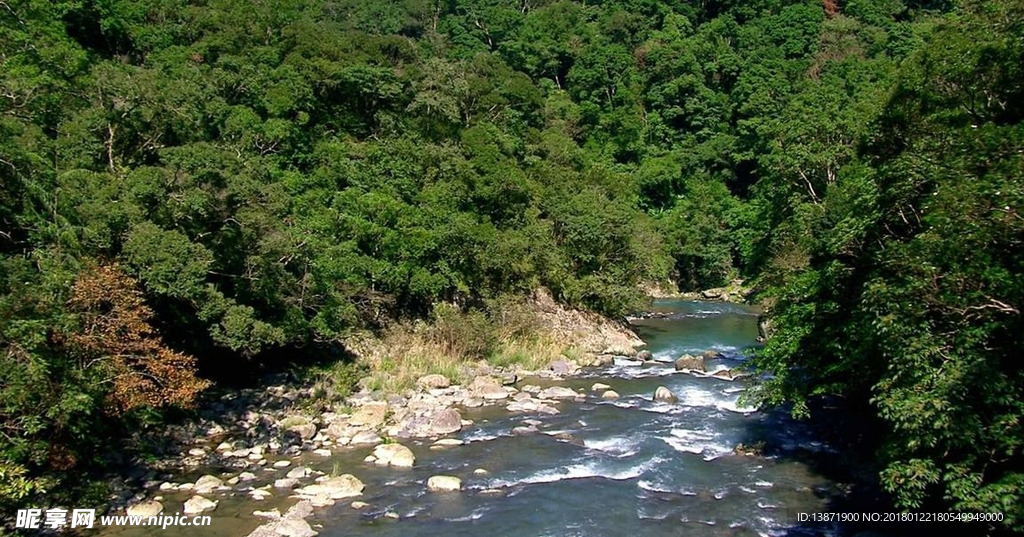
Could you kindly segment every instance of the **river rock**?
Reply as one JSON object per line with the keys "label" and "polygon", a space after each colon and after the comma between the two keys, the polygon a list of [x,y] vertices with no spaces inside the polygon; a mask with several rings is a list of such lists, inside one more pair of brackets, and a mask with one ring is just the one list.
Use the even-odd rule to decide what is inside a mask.
{"label": "river rock", "polygon": [[286,430],[295,434],[302,440],[305,441],[312,439],[316,435],[317,429],[316,425],[312,423],[294,425]]}
{"label": "river rock", "polygon": [[653,358],[653,354],[648,350],[640,350],[636,355],[637,360],[647,361],[651,361]]}
{"label": "river rock", "polygon": [[431,374],[422,377],[417,380],[417,385],[424,389],[430,390],[431,389],[448,388],[451,384],[450,380],[445,376],[440,374]]}
{"label": "river rock", "polygon": [[286,477],[294,479],[300,479],[308,476],[311,472],[310,468],[303,466],[300,466],[293,468],[287,472]]}
{"label": "river rock", "polygon": [[183,508],[183,513],[187,515],[201,513],[207,511],[214,510],[217,506],[217,502],[198,495],[195,495],[185,502]]}
{"label": "river rock", "polygon": [[511,429],[511,434],[519,436],[525,436],[535,434],[539,432],[538,428],[534,425],[526,425],[522,426],[517,426]]}
{"label": "river rock", "polygon": [[218,477],[211,475],[204,475],[197,480],[192,488],[193,491],[197,494],[207,494],[219,488],[223,485],[223,481]]}
{"label": "river rock", "polygon": [[566,432],[557,432],[557,433],[550,435],[558,441],[563,442],[582,447],[585,447],[585,441],[580,437],[574,434]]}
{"label": "river rock", "polygon": [[353,501],[350,505],[350,507],[354,509],[359,510],[363,509],[369,506],[369,504],[365,502],[361,501]]}
{"label": "river rock", "polygon": [[272,497],[273,495],[270,491],[263,488],[259,488],[251,490],[248,494],[255,500],[261,501],[269,497]]}
{"label": "river rock", "polygon": [[287,489],[292,489],[298,485],[298,478],[287,477],[275,480],[274,484],[274,488]]}
{"label": "river rock", "polygon": [[373,445],[381,443],[384,440],[378,435],[372,431],[363,430],[356,433],[351,439],[349,443],[351,445]]}
{"label": "river rock", "polygon": [[453,476],[437,475],[429,478],[427,484],[427,489],[432,492],[453,492],[460,491],[462,487],[462,483],[460,479]]}
{"label": "river rock", "polygon": [[252,512],[252,515],[260,518],[279,519],[281,518],[281,513],[277,508],[267,511],[256,510]]}
{"label": "river rock", "polygon": [[557,359],[559,360],[552,361],[549,366],[549,370],[555,375],[560,376],[569,376],[574,375],[579,372],[579,366],[573,362],[563,359]]}
{"label": "river rock", "polygon": [[280,469],[289,467],[292,463],[288,460],[279,460],[274,462],[272,466],[275,468]]}
{"label": "river rock", "polygon": [[277,521],[273,529],[276,534],[285,537],[314,537],[319,533],[312,529],[308,522],[300,518],[288,518]]}
{"label": "river rock", "polygon": [[160,514],[163,510],[163,506],[159,501],[153,500],[149,500],[129,506],[126,510],[126,514],[130,516],[136,516],[146,518]]}
{"label": "river rock", "polygon": [[412,467],[415,462],[415,457],[411,450],[405,446],[400,444],[380,444],[374,450],[372,455],[375,459],[374,464],[381,466]]}
{"label": "river rock", "polygon": [[471,395],[486,400],[498,400],[508,398],[509,394],[502,384],[500,380],[490,376],[478,376],[473,380],[468,389]]}
{"label": "river rock", "polygon": [[543,399],[574,399],[580,395],[572,389],[560,386],[554,386],[543,390],[537,395]]}
{"label": "river rock", "polygon": [[596,392],[610,390],[611,386],[607,384],[603,383],[594,383],[591,387],[591,391]]}
{"label": "river rock", "polygon": [[349,419],[349,424],[366,428],[376,428],[382,426],[385,420],[389,404],[381,402],[370,402],[360,407]]}
{"label": "river rock", "polygon": [[294,492],[305,497],[322,497],[334,500],[357,496],[361,495],[365,485],[357,478],[350,474],[346,474],[339,476],[330,478],[318,483],[298,489]]}
{"label": "river rock", "polygon": [[462,426],[462,421],[461,416],[457,410],[451,409],[446,409],[435,412],[431,417],[429,424],[430,432],[432,436],[447,435],[461,430]]}
{"label": "river rock", "polygon": [[620,394],[613,390],[607,390],[601,395],[602,399],[611,400],[620,398]]}
{"label": "river rock", "polygon": [[657,401],[673,403],[677,402],[677,398],[667,387],[663,386],[659,386],[655,391],[653,397],[655,401]]}
{"label": "river rock", "polygon": [[445,449],[460,446],[464,444],[463,440],[452,438],[443,438],[445,439],[440,439],[433,443],[429,448],[433,450],[441,449]]}
{"label": "river rock", "polygon": [[704,372],[705,368],[703,357],[696,357],[688,354],[684,354],[675,361],[675,369],[678,371],[683,371],[694,370]]}

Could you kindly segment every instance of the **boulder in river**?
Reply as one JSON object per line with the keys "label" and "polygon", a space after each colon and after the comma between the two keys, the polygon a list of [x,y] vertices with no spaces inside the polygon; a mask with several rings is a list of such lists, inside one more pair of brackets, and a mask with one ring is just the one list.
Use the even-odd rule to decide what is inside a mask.
{"label": "boulder in river", "polygon": [[620,396],[620,394],[613,390],[606,390],[602,395],[602,399],[609,400],[618,399]]}
{"label": "boulder in river", "polygon": [[636,355],[636,360],[649,361],[653,359],[652,351],[646,350],[640,350]]}
{"label": "boulder in river", "polygon": [[704,357],[696,357],[689,354],[685,354],[675,361],[675,369],[678,371],[684,371],[693,370],[705,372]]}
{"label": "boulder in river", "polygon": [[591,387],[591,391],[597,392],[609,390],[611,389],[611,386],[607,384],[598,382],[600,383],[594,383]]}
{"label": "boulder in river", "polygon": [[302,496],[311,497],[323,496],[335,500],[361,495],[365,485],[357,478],[350,474],[345,474],[340,476],[332,477],[321,482],[298,489],[294,492]]}
{"label": "boulder in river", "polygon": [[462,482],[458,477],[442,475],[437,475],[429,478],[427,482],[427,489],[432,492],[456,492],[461,490],[462,486]]}
{"label": "boulder in river", "polygon": [[653,397],[655,401],[657,401],[673,403],[677,402],[677,398],[667,387],[663,386],[659,386],[655,391]]}
{"label": "boulder in river", "polygon": [[449,408],[435,412],[430,418],[429,425],[431,435],[437,436],[450,434],[461,430],[462,426],[462,421],[461,416],[457,410]]}
{"label": "boulder in river", "polygon": [[217,489],[223,485],[223,481],[218,477],[211,475],[204,475],[197,480],[192,488],[193,491],[198,494],[205,494]]}
{"label": "boulder in river", "polygon": [[314,537],[319,533],[312,529],[308,522],[300,518],[288,518],[280,520],[275,524],[273,529],[276,534],[282,537]]}
{"label": "boulder in river", "polygon": [[187,515],[196,514],[215,509],[217,506],[217,502],[198,495],[195,495],[185,502],[183,508],[183,513]]}
{"label": "boulder in river", "polygon": [[555,375],[560,376],[569,376],[574,375],[579,372],[579,366],[574,362],[564,359],[557,359],[559,360],[552,361],[549,366],[549,370]]}
{"label": "boulder in river", "polygon": [[130,516],[136,516],[146,518],[160,514],[163,510],[163,505],[159,502],[155,500],[149,500],[129,506],[126,510],[126,514]]}
{"label": "boulder in river", "polygon": [[569,388],[560,386],[552,386],[541,391],[537,396],[543,399],[574,399],[580,395],[580,394]]}
{"label": "boulder in river", "polygon": [[356,433],[351,439],[349,443],[351,445],[373,445],[381,443],[384,440],[378,435],[372,431],[368,430],[364,430]]}
{"label": "boulder in river", "polygon": [[712,359],[712,360],[717,359],[721,359],[725,357],[721,352],[714,350],[708,350],[701,354],[703,359],[707,360]]}
{"label": "boulder in river", "polygon": [[400,444],[395,443],[377,445],[372,454],[374,464],[381,466],[412,467],[415,462],[415,457],[411,450],[405,446]]}

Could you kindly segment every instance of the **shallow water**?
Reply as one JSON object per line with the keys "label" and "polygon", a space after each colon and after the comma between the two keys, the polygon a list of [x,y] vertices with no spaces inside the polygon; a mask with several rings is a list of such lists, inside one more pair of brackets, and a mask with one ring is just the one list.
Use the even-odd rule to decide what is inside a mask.
{"label": "shallow water", "polygon": [[[495,409],[463,412],[475,425],[455,435],[471,442],[464,446],[442,452],[419,449],[416,469],[382,470],[360,475],[367,483],[369,510],[357,512],[342,504],[323,512],[321,534],[332,537],[347,535],[399,536],[470,535],[536,536],[540,535],[729,536],[831,534],[828,527],[809,532],[795,525],[796,512],[822,511],[838,488],[803,463],[790,457],[764,458],[733,455],[735,444],[767,441],[782,448],[817,449],[803,428],[782,416],[758,413],[737,403],[741,383],[675,373],[670,360],[682,354],[718,350],[726,356],[712,367],[731,368],[741,364],[746,350],[757,344],[756,312],[746,307],[729,304],[661,300],[656,306],[670,317],[637,321],[636,328],[660,364],[610,366],[562,384],[587,390],[596,380],[610,385],[623,396],[614,402],[591,398],[583,403],[561,402],[559,416],[508,415]],[[425,491],[425,480],[436,473],[462,477],[465,491],[454,494],[432,494]],[[511,429],[532,418],[539,422],[540,435],[512,436]],[[653,391],[663,384],[680,398],[676,404],[652,402]],[[397,520],[381,516],[389,511],[400,516]],[[486,469],[487,475],[474,474],[476,468]]]}
{"label": "shallow water", "polygon": [[[558,416],[509,414],[502,408],[462,409],[463,417],[475,423],[453,436],[468,443],[448,450],[430,450],[428,442],[402,441],[416,453],[416,466],[411,469],[380,468],[361,462],[371,448],[355,448],[338,452],[329,460],[306,454],[301,462],[324,472],[353,473],[365,483],[364,510],[351,509],[349,500],[319,511],[308,521],[324,536],[573,536],[704,536],[835,535],[837,528],[797,525],[796,513],[826,511],[829,500],[840,493],[840,486],[817,474],[806,461],[806,454],[830,449],[814,440],[804,426],[779,413],[762,413],[738,404],[742,383],[675,373],[671,360],[682,354],[718,350],[725,356],[710,365],[722,370],[742,365],[746,351],[757,344],[756,312],[734,304],[660,300],[655,306],[669,317],[636,321],[636,329],[660,364],[613,365],[558,384],[588,391],[594,381],[608,384],[623,397],[605,402],[594,393],[584,402],[560,401]],[[280,497],[256,503],[239,494],[220,498],[221,504],[212,514],[214,527],[201,529],[202,535],[243,537],[259,523],[248,515],[253,509],[284,508],[296,501]],[[427,493],[426,479],[439,474],[459,476],[465,489],[458,493]],[[771,458],[733,455],[736,444],[771,444]],[[654,390],[663,384],[680,399],[674,404],[651,401]],[[511,429],[533,419],[539,434],[514,436]],[[159,533],[168,537],[196,534],[188,528],[169,528]],[[152,534],[141,528],[107,533],[128,536]],[[168,496],[168,507],[188,496]]]}

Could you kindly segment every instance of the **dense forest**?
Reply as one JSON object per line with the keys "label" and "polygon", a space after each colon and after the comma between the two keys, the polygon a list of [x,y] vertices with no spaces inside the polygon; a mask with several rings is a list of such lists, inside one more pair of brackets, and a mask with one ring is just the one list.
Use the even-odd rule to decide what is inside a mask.
{"label": "dense forest", "polygon": [[560,302],[617,318],[644,307],[643,284],[672,280],[682,290],[716,287],[740,276],[754,282],[772,324],[772,338],[753,362],[766,374],[751,396],[806,416],[825,397],[876,416],[879,482],[898,508],[1002,512],[1011,531],[1024,529],[1024,367],[1017,353],[1024,341],[1024,3],[1019,0],[747,0],[658,2],[654,0],[414,0],[379,2],[355,0],[2,0],[0,15],[0,508],[65,489],[124,428],[190,404],[223,371],[286,360],[290,350],[331,346],[356,329],[377,329],[396,319],[431,318],[440,303],[485,314],[493,301],[546,287]]}

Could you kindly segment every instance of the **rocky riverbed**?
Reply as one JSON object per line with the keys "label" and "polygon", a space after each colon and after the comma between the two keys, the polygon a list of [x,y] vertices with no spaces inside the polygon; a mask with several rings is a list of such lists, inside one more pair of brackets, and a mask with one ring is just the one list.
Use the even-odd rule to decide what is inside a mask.
{"label": "rocky riverbed", "polygon": [[[588,392],[561,386],[560,382],[577,376],[583,368],[575,361],[561,358],[542,371],[512,371],[477,363],[471,381],[459,386],[440,374],[420,377],[417,388],[404,394],[361,393],[347,399],[348,411],[302,412],[300,402],[309,395],[310,388],[278,382],[262,390],[248,389],[222,395],[197,422],[175,432],[183,447],[178,457],[168,457],[158,464],[164,471],[146,474],[143,486],[122,504],[129,515],[152,516],[165,511],[193,515],[215,512],[223,495],[246,496],[251,500],[253,516],[269,520],[251,532],[250,536],[303,536],[316,534],[305,520],[318,509],[348,500],[356,509],[366,506],[357,500],[365,486],[351,472],[333,475],[296,462],[311,457],[329,458],[341,451],[366,450],[365,463],[383,467],[412,467],[416,456],[403,442],[413,439],[432,442],[430,449],[447,449],[462,445],[464,441],[448,437],[474,424],[462,416],[464,410],[489,406],[524,415],[552,415],[560,412],[559,405],[566,401],[582,402],[588,398],[611,399],[618,395],[600,382]],[[641,351],[632,355],[596,355],[593,364],[642,364],[652,359],[649,352]],[[440,475],[430,478],[428,489],[438,491],[460,490],[458,478]],[[261,509],[262,501],[281,497],[301,500],[282,512],[278,509]],[[220,468],[224,471],[202,475],[192,481],[171,478],[172,474],[186,475],[198,468]],[[681,357],[680,370],[702,362],[702,357]],[[530,434],[538,431],[528,424],[513,430],[513,434]],[[657,396],[667,400],[674,396],[663,388]],[[537,379],[538,384],[520,381],[525,378]],[[701,374],[704,367],[696,367],[693,374]]]}

